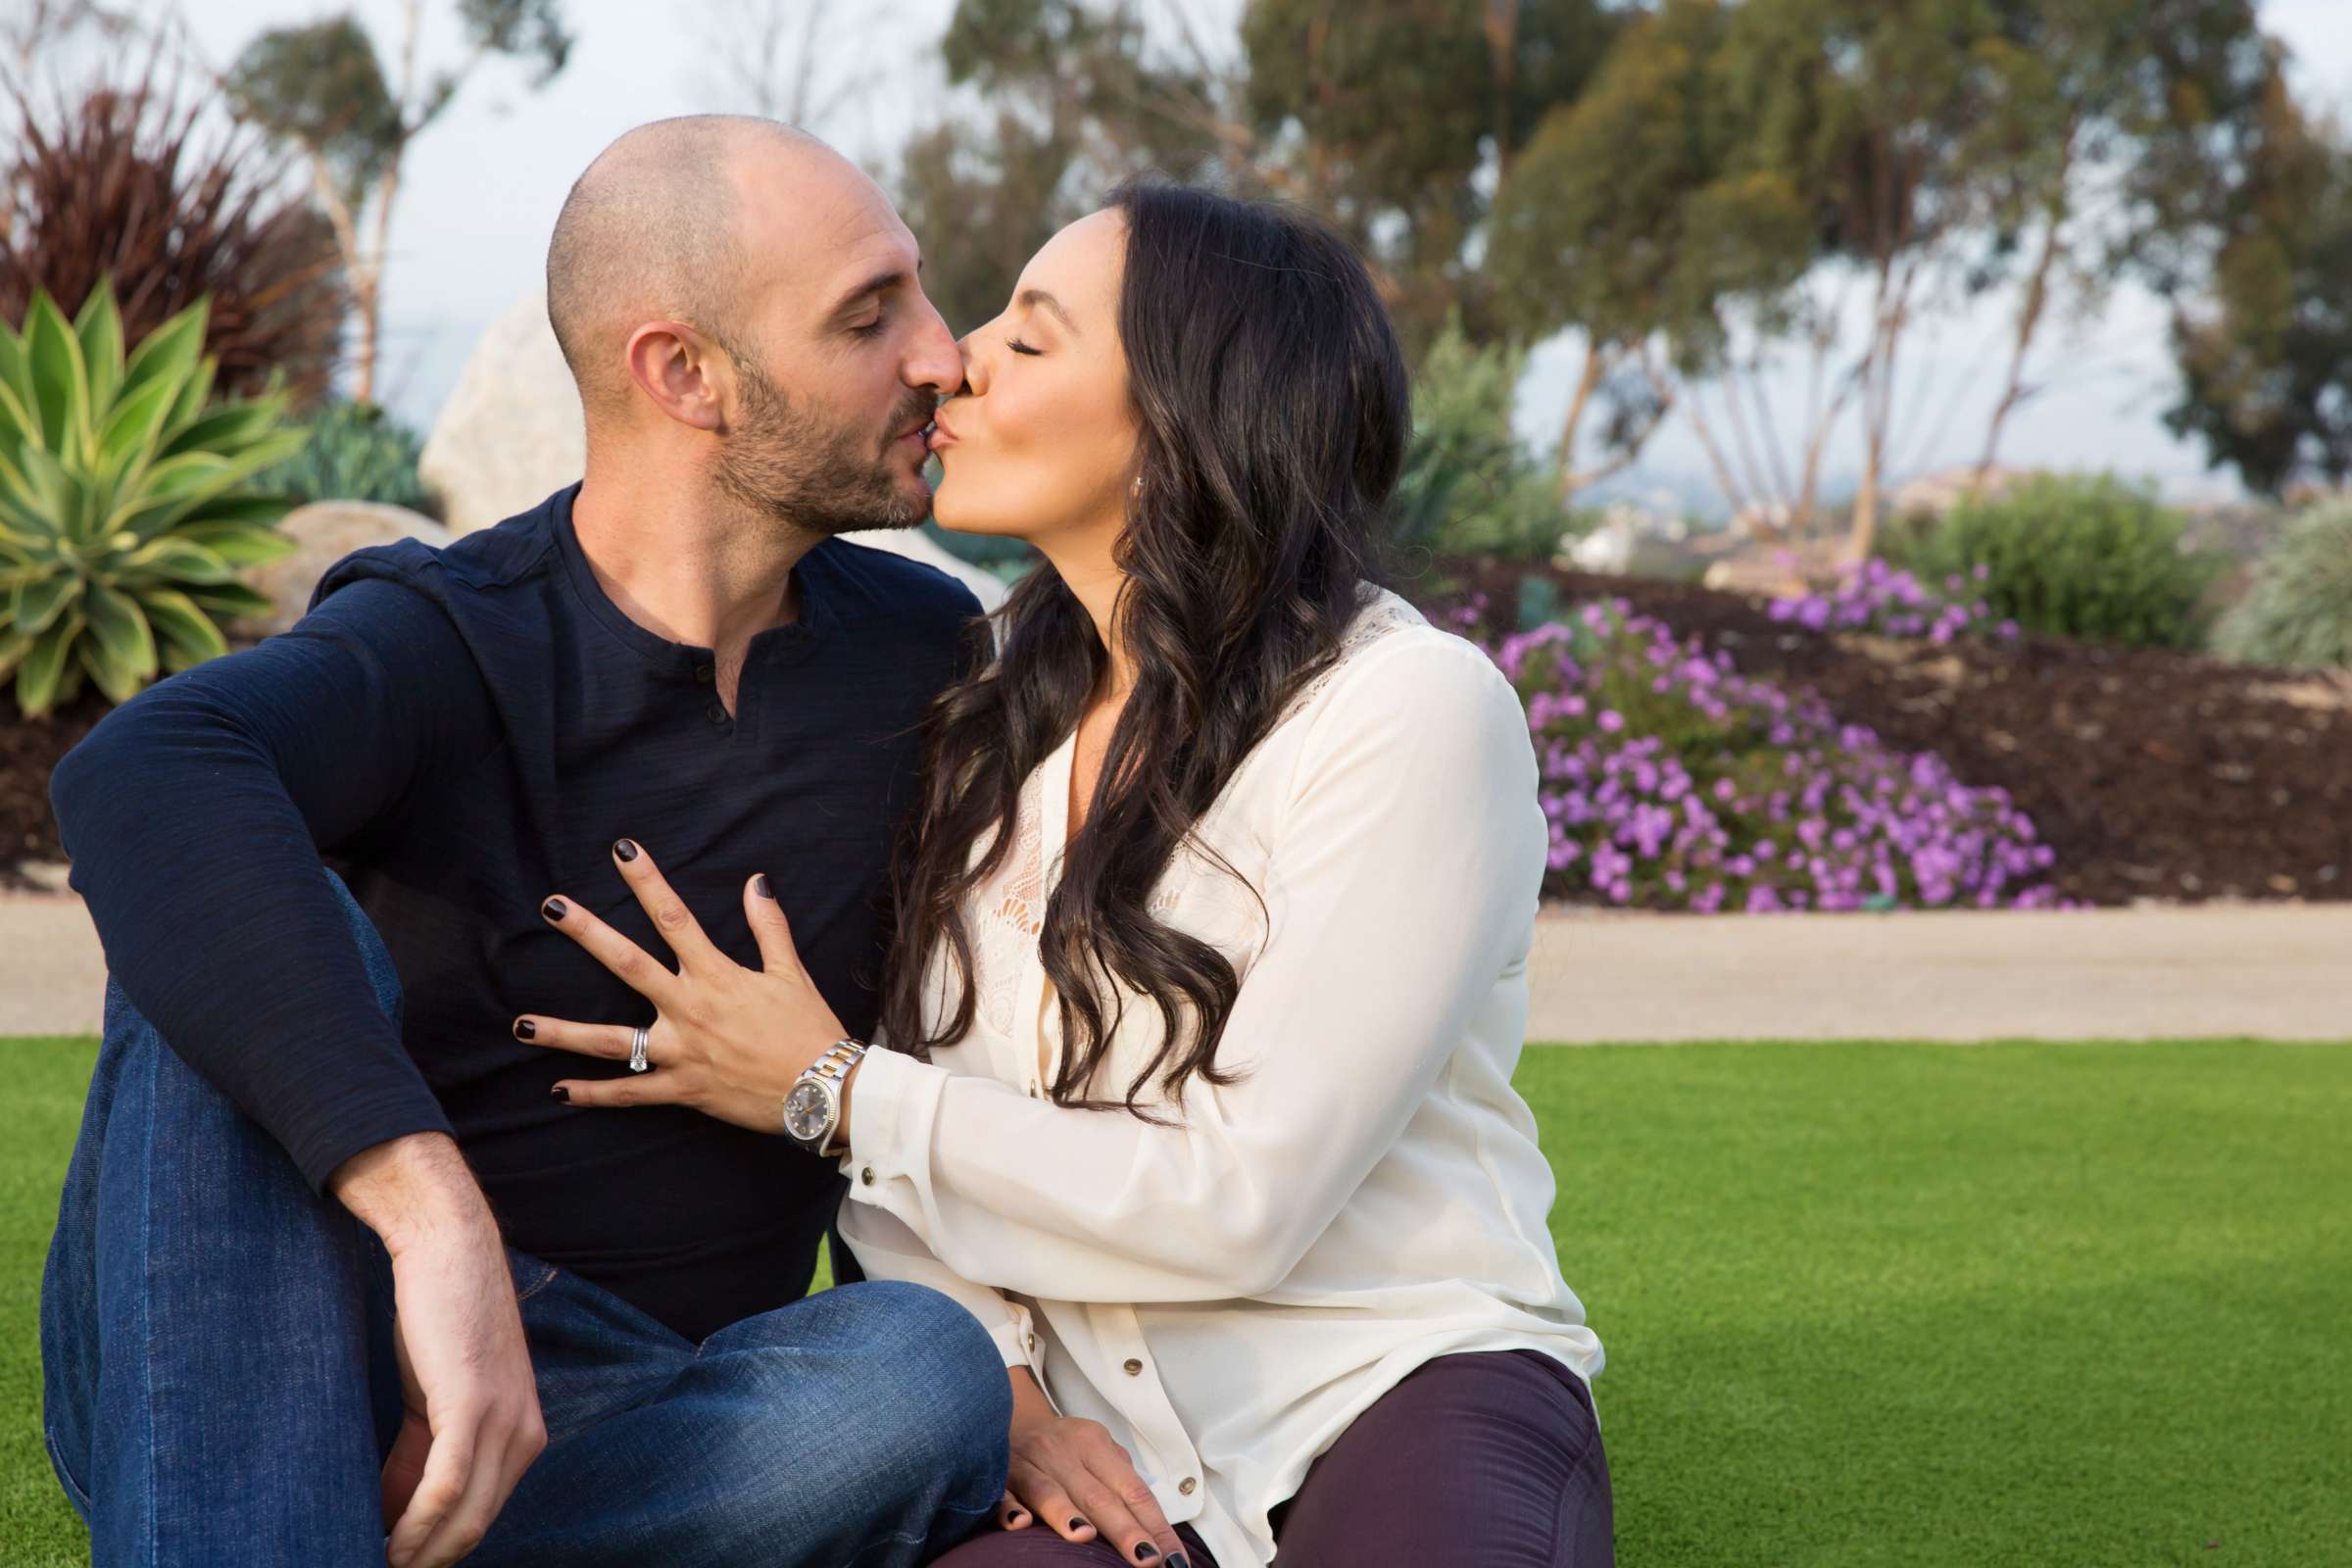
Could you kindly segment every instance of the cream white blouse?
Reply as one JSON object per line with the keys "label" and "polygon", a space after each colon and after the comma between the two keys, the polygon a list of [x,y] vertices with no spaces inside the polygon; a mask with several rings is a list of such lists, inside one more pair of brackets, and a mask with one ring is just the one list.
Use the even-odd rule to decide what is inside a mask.
{"label": "cream white blouse", "polygon": [[[843,1231],[869,1276],[916,1281],[956,1297],[989,1328],[1008,1365],[1028,1365],[1061,1413],[1100,1420],[1128,1451],[1172,1522],[1190,1522],[1226,1568],[1274,1557],[1268,1517],[1353,1418],[1429,1358],[1459,1351],[1534,1348],[1592,1378],[1603,1355],[1559,1269],[1546,1222],[1555,1190],[1531,1111],[1510,1085],[1527,1016],[1526,966],[1546,845],[1531,739],[1516,693],[1484,654],[1386,593],[1369,595],[1333,665],[1248,756],[1196,833],[1263,896],[1259,900],[1195,848],[1178,853],[1152,901],[1159,917],[1224,951],[1243,979],[1216,1059],[1240,1080],[1144,1101],[1180,1124],[1062,1107],[1044,1098],[1063,1043],[1036,939],[1064,838],[1073,746],[1067,739],[1023,786],[1012,855],[970,908],[978,1008],[969,1034],[926,1062],[881,1050],[866,1056],[852,1096]],[[1130,994],[1099,1092],[1115,1099],[1164,1038],[1157,1008]],[[930,972],[933,1019],[947,1010],[947,958]]]}

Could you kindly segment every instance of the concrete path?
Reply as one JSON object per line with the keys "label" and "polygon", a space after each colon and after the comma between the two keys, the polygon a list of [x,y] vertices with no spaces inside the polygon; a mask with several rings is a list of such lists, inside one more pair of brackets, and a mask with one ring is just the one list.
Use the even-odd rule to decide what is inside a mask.
{"label": "concrete path", "polygon": [[[1825,916],[1702,917],[1566,912],[1541,920],[1532,961],[1530,1039],[1555,1043],[1734,1039],[2054,1039],[2246,1036],[2352,1042],[2352,906],[2266,905],[2043,913],[1984,911]],[[91,1032],[98,1027],[105,965],[80,903],[69,896],[0,895],[0,1035]]]}
{"label": "concrete path", "polygon": [[1540,921],[1532,960],[1530,1040],[1563,1043],[1734,1039],[2079,1039],[2245,1036],[2352,1042],[2352,906],[2243,905],[2054,912],[1993,911],[1728,917],[1563,913]]}
{"label": "concrete path", "polygon": [[0,893],[0,1036],[95,1033],[101,1016],[106,970],[100,946],[79,900],[69,895]]}

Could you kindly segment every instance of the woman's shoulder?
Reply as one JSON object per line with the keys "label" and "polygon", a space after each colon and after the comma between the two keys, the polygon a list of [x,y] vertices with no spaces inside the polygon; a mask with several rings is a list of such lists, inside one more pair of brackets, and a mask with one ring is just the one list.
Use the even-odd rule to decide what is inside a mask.
{"label": "woman's shoulder", "polygon": [[1463,637],[1433,624],[1409,603],[1392,591],[1366,585],[1357,613],[1344,634],[1337,658],[1307,684],[1293,703],[1293,716],[1318,728],[1333,721],[1383,717],[1426,722],[1463,706],[1491,710],[1499,699],[1517,712],[1517,696],[1486,651]]}

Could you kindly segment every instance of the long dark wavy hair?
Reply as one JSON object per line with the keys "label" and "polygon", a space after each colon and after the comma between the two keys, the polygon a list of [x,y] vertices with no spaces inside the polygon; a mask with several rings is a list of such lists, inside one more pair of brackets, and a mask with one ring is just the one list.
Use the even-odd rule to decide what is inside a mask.
{"label": "long dark wavy hair", "polygon": [[[1080,831],[1069,841],[1040,935],[1044,966],[1057,990],[1065,1051],[1050,1095],[1061,1104],[1146,1112],[1139,1098],[1156,1076],[1172,1102],[1192,1077],[1227,1084],[1215,1054],[1241,981],[1218,950],[1154,918],[1147,901],[1195,824],[1301,686],[1332,662],[1367,583],[1385,582],[1385,514],[1410,426],[1408,379],[1395,330],[1362,263],[1337,233],[1299,212],[1183,186],[1150,181],[1123,186],[1109,199],[1128,224],[1118,326],[1129,368],[1128,401],[1140,429],[1132,505],[1113,557],[1124,575],[1113,620],[1137,670]],[[973,942],[962,913],[968,897],[1011,853],[1023,780],[1072,732],[1108,663],[1092,617],[1051,565],[1040,565],[999,611],[996,662],[944,693],[926,718],[925,782],[896,877],[894,956],[886,971],[881,1021],[893,1046],[918,1054],[962,1039],[975,1018]],[[1166,1024],[1163,1048],[1109,1099],[1094,1084],[1123,1008],[1113,978],[1151,1002]],[[930,1031],[923,1024],[926,960],[942,943],[953,961],[954,1004]]]}

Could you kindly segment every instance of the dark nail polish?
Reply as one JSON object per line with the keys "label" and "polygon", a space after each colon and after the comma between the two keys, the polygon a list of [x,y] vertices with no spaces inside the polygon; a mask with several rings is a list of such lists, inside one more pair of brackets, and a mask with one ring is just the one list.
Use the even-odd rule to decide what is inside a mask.
{"label": "dark nail polish", "polygon": [[1134,1555],[1137,1561],[1142,1562],[1155,1560],[1159,1554],[1156,1547],[1148,1543],[1137,1545]]}
{"label": "dark nail polish", "polygon": [[558,898],[550,898],[542,906],[542,914],[551,921],[561,921],[568,911],[564,902]]}
{"label": "dark nail polish", "polygon": [[1069,1529],[1074,1532],[1089,1528],[1088,1521],[1081,1517],[1073,1517],[1069,1523]]}
{"label": "dark nail polish", "polygon": [[775,898],[769,878],[763,872],[755,878],[755,891],[760,897],[771,900]]}
{"label": "dark nail polish", "polygon": [[535,1038],[535,1023],[527,1018],[516,1019],[513,1026],[513,1031],[516,1038],[527,1041]]}
{"label": "dark nail polish", "polygon": [[617,858],[624,862],[632,861],[638,858],[639,849],[631,840],[624,838],[615,842],[613,852]]}
{"label": "dark nail polish", "polygon": [[1176,1553],[1167,1558],[1167,1568],[1189,1568],[1189,1562],[1183,1553]]}
{"label": "dark nail polish", "polygon": [[567,1087],[561,1085],[557,1085],[551,1091],[551,1097],[561,1102],[569,1103],[569,1093]]}

